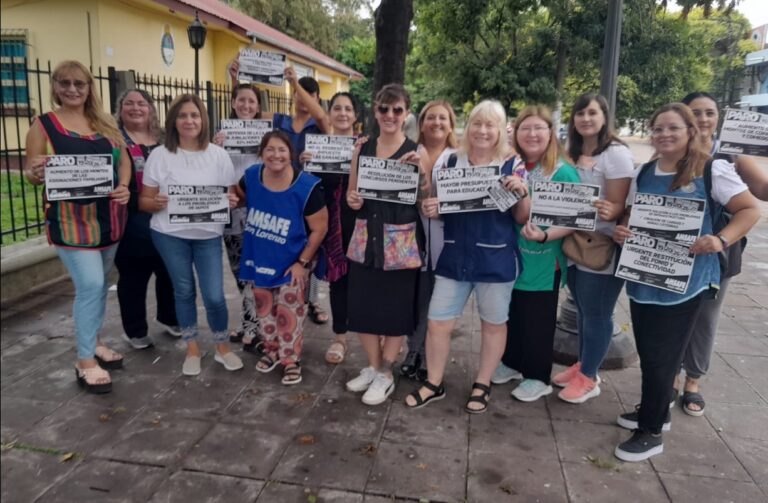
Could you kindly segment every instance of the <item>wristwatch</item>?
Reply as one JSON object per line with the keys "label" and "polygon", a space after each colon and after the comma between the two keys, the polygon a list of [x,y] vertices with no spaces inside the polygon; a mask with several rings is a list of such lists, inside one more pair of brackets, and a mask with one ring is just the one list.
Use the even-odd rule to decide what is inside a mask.
{"label": "wristwatch", "polygon": [[729,243],[727,239],[721,234],[717,234],[716,236],[721,242],[723,246],[723,249],[727,249],[729,247]]}

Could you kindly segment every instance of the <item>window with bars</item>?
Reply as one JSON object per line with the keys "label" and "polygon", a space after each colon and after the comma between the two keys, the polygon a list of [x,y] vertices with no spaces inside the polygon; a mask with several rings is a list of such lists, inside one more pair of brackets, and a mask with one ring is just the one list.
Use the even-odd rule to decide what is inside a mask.
{"label": "window with bars", "polygon": [[27,42],[25,34],[3,33],[0,36],[0,70],[2,106],[7,109],[24,108],[29,108],[29,97],[27,76],[25,64],[27,55]]}

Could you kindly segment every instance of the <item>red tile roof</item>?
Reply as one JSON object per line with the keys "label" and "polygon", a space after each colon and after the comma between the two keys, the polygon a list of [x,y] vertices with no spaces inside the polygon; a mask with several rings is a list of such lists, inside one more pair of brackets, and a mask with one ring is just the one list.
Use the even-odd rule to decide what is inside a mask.
{"label": "red tile roof", "polygon": [[200,12],[200,20],[211,21],[209,16],[213,17],[226,28],[247,37],[247,32],[255,32],[258,41],[272,45],[317,64],[348,76],[354,80],[364,78],[362,74],[330,57],[247,15],[217,0],[156,0],[160,3],[169,6],[173,4],[184,4]]}

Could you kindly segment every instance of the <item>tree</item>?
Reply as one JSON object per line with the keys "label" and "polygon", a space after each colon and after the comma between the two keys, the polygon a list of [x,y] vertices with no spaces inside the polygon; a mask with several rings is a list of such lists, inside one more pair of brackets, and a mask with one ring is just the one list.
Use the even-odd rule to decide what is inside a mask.
{"label": "tree", "polygon": [[406,57],[408,50],[408,40],[413,13],[413,0],[382,0],[374,15],[374,23],[376,42],[376,54],[373,78],[373,90],[374,94],[385,85],[391,83],[404,83],[405,75]]}

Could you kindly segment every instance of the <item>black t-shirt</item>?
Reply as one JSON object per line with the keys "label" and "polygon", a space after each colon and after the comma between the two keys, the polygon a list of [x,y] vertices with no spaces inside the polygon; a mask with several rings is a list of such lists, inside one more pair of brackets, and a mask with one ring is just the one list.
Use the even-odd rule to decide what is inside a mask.
{"label": "black t-shirt", "polygon": [[[324,191],[322,183],[318,183],[313,188],[308,198],[303,214],[305,217],[310,216],[316,213],[326,206]],[[246,192],[245,176],[242,176],[238,184],[243,192]],[[299,171],[294,169],[292,183],[295,182],[299,175]],[[261,177],[263,183],[263,172],[262,170]]]}

